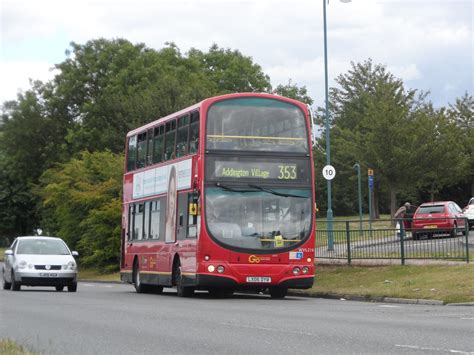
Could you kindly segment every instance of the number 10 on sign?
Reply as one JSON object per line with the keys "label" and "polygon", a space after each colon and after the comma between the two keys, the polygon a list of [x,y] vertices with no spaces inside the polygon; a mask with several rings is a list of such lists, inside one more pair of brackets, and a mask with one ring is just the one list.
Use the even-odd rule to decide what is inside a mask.
{"label": "number 10 on sign", "polygon": [[323,169],[322,174],[323,172],[323,177],[327,180],[331,180],[335,177],[336,173],[336,172],[335,168],[331,165],[326,165]]}

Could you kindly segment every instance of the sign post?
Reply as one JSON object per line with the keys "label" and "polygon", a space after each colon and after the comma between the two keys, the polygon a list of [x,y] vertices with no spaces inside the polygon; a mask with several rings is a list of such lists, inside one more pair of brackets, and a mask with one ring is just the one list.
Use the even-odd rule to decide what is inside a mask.
{"label": "sign post", "polygon": [[[333,251],[334,249],[334,240],[333,236],[332,219],[332,208],[331,211],[331,215],[327,215],[328,225],[328,251]],[[333,166],[328,164],[323,168],[322,172],[323,176],[328,182],[328,183],[334,178],[336,174],[336,170]]]}
{"label": "sign post", "polygon": [[361,164],[357,163],[352,167],[357,170],[358,184],[358,194],[359,214],[359,234],[362,235],[362,228],[363,230],[362,221],[362,208],[361,189],[361,178],[360,165]]}
{"label": "sign post", "polygon": [[369,228],[371,232],[372,226],[372,218],[373,214],[372,209],[372,198],[374,183],[374,173],[373,169],[368,168],[368,177],[369,197]]}

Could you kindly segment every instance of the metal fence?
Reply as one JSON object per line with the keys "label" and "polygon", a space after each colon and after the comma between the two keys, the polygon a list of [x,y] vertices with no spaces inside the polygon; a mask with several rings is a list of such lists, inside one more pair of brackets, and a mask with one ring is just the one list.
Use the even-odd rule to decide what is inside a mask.
{"label": "metal fence", "polygon": [[390,220],[360,220],[334,221],[332,231],[328,231],[325,220],[318,220],[316,231],[316,248],[315,257],[321,259],[345,259],[350,264],[353,259],[399,259],[403,265],[407,259],[437,259],[469,262],[470,248],[474,250],[474,231],[469,235],[469,225],[465,219],[433,218],[425,218],[423,225],[415,227],[410,219],[396,221]]}

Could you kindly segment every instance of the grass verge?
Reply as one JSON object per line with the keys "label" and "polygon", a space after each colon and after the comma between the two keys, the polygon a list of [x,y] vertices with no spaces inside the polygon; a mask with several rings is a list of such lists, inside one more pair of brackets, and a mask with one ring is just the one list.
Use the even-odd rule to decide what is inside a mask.
{"label": "grass verge", "polygon": [[439,300],[445,303],[474,302],[474,265],[467,264],[456,266],[439,265],[419,266],[388,266],[372,267],[350,266],[333,266],[321,265],[317,266],[315,285],[310,289],[301,292],[314,295],[333,294],[350,295],[368,297],[389,297],[415,299],[428,299]]}
{"label": "grass verge", "polygon": [[9,355],[33,355],[38,353],[27,351],[24,347],[19,345],[15,342],[13,340],[7,339],[0,339],[0,354]]}
{"label": "grass verge", "polygon": [[79,280],[84,280],[105,281],[120,281],[120,274],[119,272],[111,273],[104,273],[97,270],[91,269],[85,269],[79,268]]}
{"label": "grass verge", "polygon": [[3,262],[4,260],[4,253],[7,248],[0,248],[0,262]]}

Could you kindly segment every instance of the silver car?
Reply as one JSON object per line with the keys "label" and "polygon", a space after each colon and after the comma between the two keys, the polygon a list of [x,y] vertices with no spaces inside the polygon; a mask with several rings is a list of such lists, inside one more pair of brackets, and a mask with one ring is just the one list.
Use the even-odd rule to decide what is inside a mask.
{"label": "silver car", "polygon": [[17,237],[9,249],[5,250],[5,261],[3,267],[3,289],[10,289],[14,291],[19,291],[22,285],[29,286],[51,286],[55,287],[57,291],[62,291],[66,285],[69,292],[77,292],[77,265],[74,257],[79,255],[74,251],[71,252],[64,241],[61,238],[32,236],[34,237]]}

